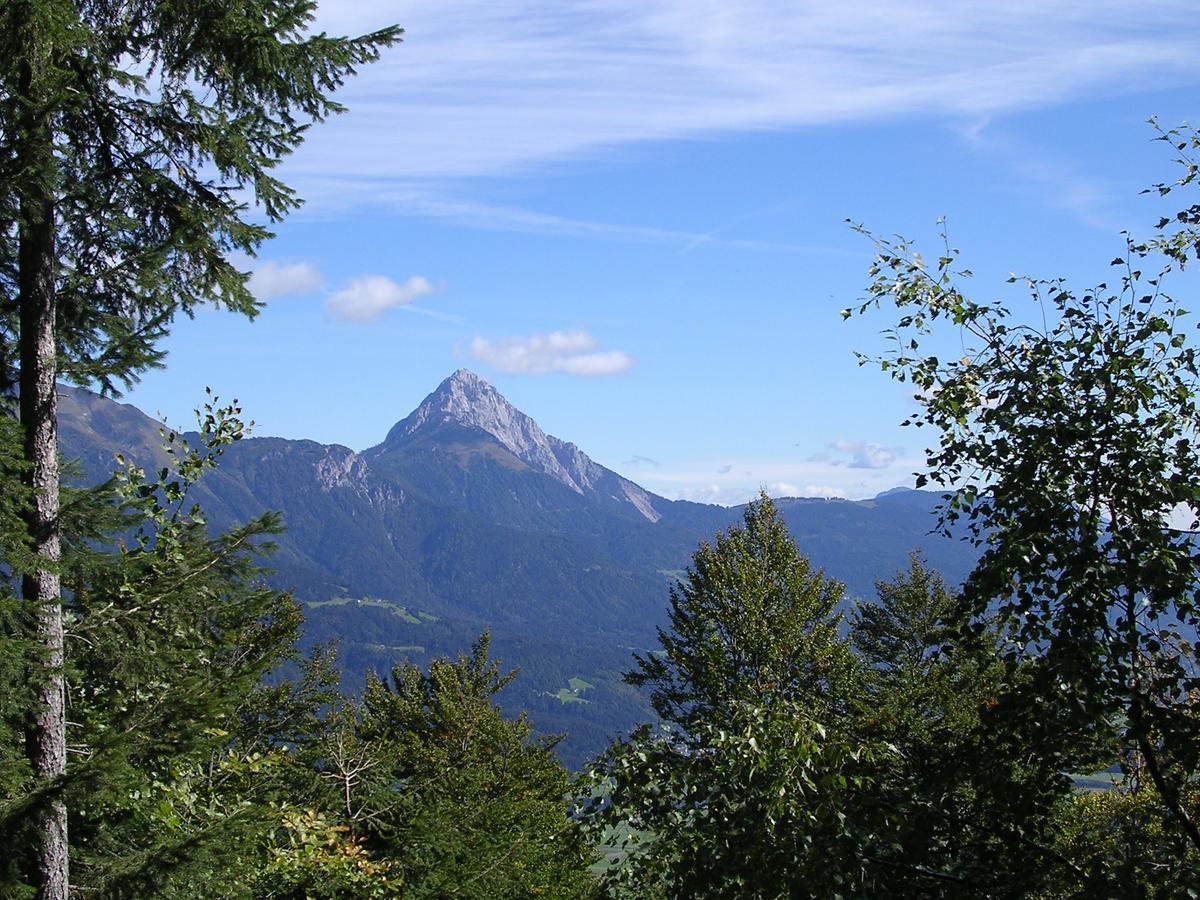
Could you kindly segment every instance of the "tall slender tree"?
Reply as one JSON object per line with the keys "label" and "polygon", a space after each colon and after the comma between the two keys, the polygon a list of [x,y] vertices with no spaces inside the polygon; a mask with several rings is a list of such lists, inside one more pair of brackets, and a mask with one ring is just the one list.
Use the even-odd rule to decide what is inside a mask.
{"label": "tall slender tree", "polygon": [[[258,307],[230,253],[253,253],[270,234],[267,225],[250,217],[249,197],[269,224],[299,205],[297,195],[271,173],[280,160],[298,146],[308,125],[342,109],[329,96],[351,73],[401,36],[394,26],[352,39],[311,33],[314,0],[6,0],[0,7],[0,391],[18,393],[32,499],[25,513],[26,538],[36,561],[22,573],[22,594],[32,614],[41,659],[30,673],[39,694],[28,730],[28,752],[34,771],[47,785],[62,782],[66,766],[55,382],[60,376],[110,391],[162,360],[157,343],[177,316],[207,302],[252,316]],[[66,812],[61,796],[50,791],[38,827],[41,843],[37,877],[41,897],[62,898],[68,894]]]}

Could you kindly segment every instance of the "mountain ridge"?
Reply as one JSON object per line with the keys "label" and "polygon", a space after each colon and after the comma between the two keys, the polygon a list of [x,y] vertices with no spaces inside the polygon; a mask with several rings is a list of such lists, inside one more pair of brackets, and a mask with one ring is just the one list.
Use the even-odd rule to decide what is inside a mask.
{"label": "mountain ridge", "polygon": [[[644,653],[655,646],[655,629],[665,624],[668,592],[700,542],[740,522],[742,508],[666,500],[591,460],[580,448],[548,434],[475,374],[462,369],[446,379],[376,445],[358,453],[342,445],[272,437],[249,437],[227,448],[220,465],[192,490],[214,529],[229,528],[270,509],[282,512],[287,531],[278,538],[269,581],[306,605],[306,642],[337,641],[349,688],[365,669],[383,672],[405,658],[422,665],[434,656],[461,652],[487,627],[498,655],[524,672],[505,698],[509,709],[527,711],[542,732],[568,732],[561,753],[575,765],[628,726],[651,716],[644,699],[620,681],[634,648]],[[829,575],[845,582],[849,598],[873,596],[875,582],[905,568],[910,551],[922,551],[952,584],[962,579],[975,559],[969,547],[930,534],[937,495],[912,490],[863,502],[788,497],[776,501],[802,552]],[[60,432],[63,455],[78,458],[83,480],[94,484],[111,476],[116,452],[149,469],[166,465],[158,423],[130,406],[66,387],[61,389]],[[596,685],[587,704],[562,705],[554,696],[574,676]]]}

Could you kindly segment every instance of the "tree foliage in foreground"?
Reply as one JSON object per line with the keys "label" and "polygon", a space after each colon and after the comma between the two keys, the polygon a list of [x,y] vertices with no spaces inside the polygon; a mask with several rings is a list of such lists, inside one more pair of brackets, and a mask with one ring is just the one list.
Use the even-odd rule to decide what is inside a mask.
{"label": "tree foliage in foreground", "polygon": [[394,668],[387,680],[371,677],[360,701],[347,700],[326,719],[324,729],[297,754],[297,761],[313,774],[318,799],[311,810],[286,822],[286,848],[273,850],[273,860],[257,884],[262,897],[438,897],[521,898],[533,896],[587,897],[596,886],[588,870],[593,854],[575,823],[567,815],[572,785],[548,744],[533,740],[526,719],[505,720],[495,703],[495,695],[513,680],[490,656],[486,633],[466,656],[433,660],[426,671],[408,663]]}
{"label": "tree foliage in foreground", "polygon": [[846,820],[844,809],[865,785],[862,774],[873,748],[860,749],[841,732],[858,673],[848,646],[839,634],[841,586],[813,570],[797,551],[774,505],[765,497],[747,508],[743,527],[731,529],[695,552],[692,566],[671,594],[670,630],[660,630],[661,651],[636,658],[628,682],[651,688],[651,702],[663,721],[659,730],[646,726],[613,747],[596,768],[597,799],[590,810],[595,827],[624,835],[625,860],[608,874],[611,888],[635,896],[777,896],[791,880],[810,882],[815,893],[853,890],[862,874],[827,867],[825,860],[845,857],[857,843],[861,822]]}
{"label": "tree foliage in foreground", "polygon": [[[340,695],[334,659],[327,650],[298,661],[294,647],[302,619],[290,596],[264,587],[257,561],[278,522],[270,515],[218,536],[209,536],[202,511],[189,501],[193,486],[244,431],[234,409],[211,402],[201,417],[201,443],[193,450],[167,434],[170,464],[151,478],[132,466],[103,489],[65,493],[66,674],[72,765],[60,789],[70,812],[72,893],[81,897],[206,897],[585,896],[592,887],[589,850],[568,815],[570,781],[548,747],[531,739],[528,722],[505,720],[493,698],[510,680],[489,657],[486,637],[467,658],[433,661],[428,672],[399,665],[387,682],[372,679],[361,702]],[[44,789],[28,767],[21,728],[35,700],[24,680],[31,651],[24,605],[7,590],[1,597],[0,677],[9,688],[0,707],[0,895],[34,897],[38,840],[30,815]],[[6,491],[20,490],[19,481],[4,479],[0,497],[0,529],[8,508]]]}
{"label": "tree foliage in foreground", "polygon": [[662,652],[639,657],[629,679],[652,687],[665,721],[615,744],[593,769],[593,796],[584,818],[618,853],[603,881],[611,896],[804,897],[861,896],[906,898],[1183,896],[1195,861],[1154,815],[1158,795],[1132,782],[1103,795],[1079,792],[1070,778],[1071,764],[1098,767],[1115,753],[1116,745],[1058,730],[1036,703],[1037,663],[1007,666],[998,627],[977,628],[968,606],[917,558],[891,582],[878,584],[879,602],[860,605],[846,628],[837,627],[837,587],[810,571],[765,498],[748,508],[744,525],[702,548],[673,598],[671,628],[662,634]]}
{"label": "tree foliage in foreground", "polygon": [[[960,284],[967,275],[950,246],[928,263],[905,242],[879,240],[865,309],[886,304],[898,310],[893,352],[876,361],[887,372],[919,389],[920,411],[910,422],[932,431],[937,443],[927,451],[928,481],[951,492],[944,518],[965,520],[983,554],[964,587],[964,599],[977,623],[991,615],[1003,631],[1005,667],[1030,672],[1023,703],[1058,733],[1114,745],[1125,773],[1154,786],[1165,836],[1175,836],[1177,859],[1194,861],[1200,845],[1194,798],[1200,770],[1200,675],[1194,648],[1200,620],[1200,412],[1197,407],[1198,362],[1194,330],[1182,301],[1169,292],[1172,271],[1186,266],[1200,244],[1195,205],[1161,221],[1151,241],[1128,240],[1124,253],[1112,261],[1110,281],[1079,292],[1059,279],[1022,281],[1033,302],[1033,316],[1017,316],[1004,303],[972,301]],[[1160,195],[1195,186],[1200,135],[1187,131],[1160,134],[1178,151],[1185,173],[1176,184],[1157,186]],[[946,330],[967,347],[960,358],[943,359],[922,349]],[[1029,753],[1055,753],[1050,730]]]}
{"label": "tree foliage in foreground", "polygon": [[30,680],[35,695],[26,725],[30,766],[45,787],[31,813],[41,837],[36,876],[43,896],[63,900],[68,896],[68,809],[60,792],[68,761],[62,573],[62,539],[56,419],[58,377],[109,390],[161,361],[159,343],[176,316],[207,302],[252,315],[258,308],[231,253],[253,254],[271,232],[248,215],[247,196],[274,222],[300,203],[292,191],[272,174],[279,161],[299,145],[309,124],[341,109],[329,96],[358,66],[370,62],[401,33],[393,27],[354,39],[309,33],[316,4],[309,0],[16,0],[0,5],[0,386],[4,399],[18,398],[24,436],[22,477],[31,490],[22,511],[24,544],[32,557],[21,566],[21,594],[34,619],[30,638],[40,651],[39,674]]}
{"label": "tree foliage in foreground", "polygon": [[[213,402],[202,417],[202,446],[192,449],[173,443],[173,464],[151,480],[134,467],[101,489],[68,492],[65,508],[65,678],[70,717],[66,734],[72,769],[55,789],[67,802],[72,840],[70,862],[74,894],[81,896],[169,895],[180,881],[221,894],[225,871],[236,878],[239,844],[263,824],[246,791],[234,790],[260,762],[269,737],[243,728],[243,713],[258,699],[262,679],[291,655],[300,624],[298,609],[288,596],[261,586],[256,543],[279,528],[270,514],[222,535],[210,538],[201,512],[187,501],[190,488],[243,431],[234,409]],[[21,883],[37,884],[37,837],[30,814],[44,799],[46,788],[26,765],[20,780],[6,784],[0,814],[0,835],[8,848],[5,890],[19,895]],[[37,700],[32,691],[7,696],[2,717],[10,727],[0,755],[15,770],[25,750],[15,738]],[[29,673],[32,653],[28,611],[10,621],[0,656]]]}

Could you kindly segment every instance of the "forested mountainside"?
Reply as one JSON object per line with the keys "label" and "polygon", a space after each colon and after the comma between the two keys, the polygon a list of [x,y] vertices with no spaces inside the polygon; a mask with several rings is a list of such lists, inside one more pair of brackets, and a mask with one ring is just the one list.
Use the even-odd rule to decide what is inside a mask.
{"label": "forested mountainside", "polygon": [[[562,756],[575,765],[648,713],[644,699],[619,681],[634,652],[655,646],[655,628],[665,622],[669,589],[701,541],[741,520],[743,509],[666,500],[596,463],[576,446],[549,435],[475,374],[462,369],[445,380],[379,444],[364,451],[307,441],[257,436],[237,442],[193,491],[214,528],[226,528],[272,509],[282,513],[287,528],[271,561],[273,585],[290,590],[305,605],[307,642],[337,641],[346,687],[356,688],[366,670],[384,671],[406,658],[416,662],[465,650],[486,627],[492,629],[494,654],[522,672],[502,698],[510,709],[527,709],[540,731],[566,733]],[[846,584],[848,597],[871,599],[875,582],[906,568],[910,552],[919,551],[953,583],[965,577],[975,557],[969,545],[932,534],[937,494],[897,490],[867,501],[786,498],[776,503],[800,548],[819,567]],[[82,479],[96,483],[112,473],[118,453],[147,468],[163,465],[161,425],[135,408],[64,386],[60,394],[60,432],[64,456],[78,460]]]}

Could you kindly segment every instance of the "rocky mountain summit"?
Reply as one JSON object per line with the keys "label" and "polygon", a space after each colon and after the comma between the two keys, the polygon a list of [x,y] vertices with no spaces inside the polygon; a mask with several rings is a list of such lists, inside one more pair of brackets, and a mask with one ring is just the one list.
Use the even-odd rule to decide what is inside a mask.
{"label": "rocky mountain summit", "polygon": [[663,516],[655,506],[655,500],[662,501],[629,480],[596,463],[574,444],[546,434],[532,418],[514,407],[491,384],[467,369],[459,369],[446,379],[408,416],[393,427],[381,445],[367,452],[368,457],[403,448],[422,438],[432,438],[463,429],[481,432],[533,471],[548,476],[578,494],[598,496],[629,504],[650,522],[658,522]]}

